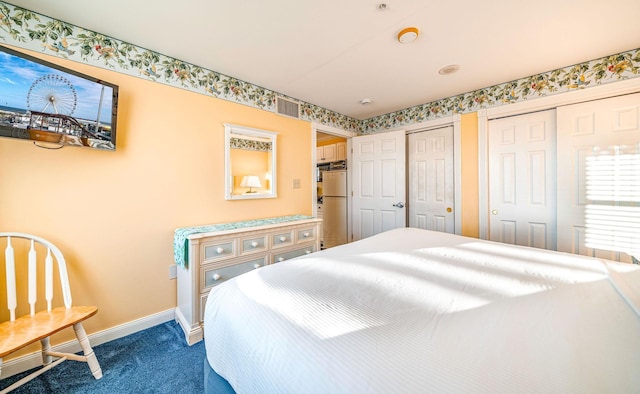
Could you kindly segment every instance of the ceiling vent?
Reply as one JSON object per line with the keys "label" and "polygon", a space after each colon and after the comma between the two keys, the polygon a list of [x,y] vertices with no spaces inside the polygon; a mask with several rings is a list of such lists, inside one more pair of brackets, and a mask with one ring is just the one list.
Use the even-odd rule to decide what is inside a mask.
{"label": "ceiling vent", "polygon": [[300,119],[300,104],[296,102],[282,97],[276,96],[276,113],[282,115],[290,117],[297,119]]}

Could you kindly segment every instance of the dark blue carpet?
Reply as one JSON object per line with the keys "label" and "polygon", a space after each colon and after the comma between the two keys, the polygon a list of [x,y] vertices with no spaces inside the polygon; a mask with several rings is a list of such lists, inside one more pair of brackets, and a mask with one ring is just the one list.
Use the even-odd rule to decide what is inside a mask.
{"label": "dark blue carpet", "polygon": [[[191,346],[187,345],[181,328],[174,320],[94,347],[95,352],[103,372],[103,378],[96,381],[85,363],[67,360],[11,393],[97,393],[204,393],[204,377],[203,362],[205,358],[204,342],[201,341]],[[0,390],[5,388],[27,373],[24,373],[0,380]]]}

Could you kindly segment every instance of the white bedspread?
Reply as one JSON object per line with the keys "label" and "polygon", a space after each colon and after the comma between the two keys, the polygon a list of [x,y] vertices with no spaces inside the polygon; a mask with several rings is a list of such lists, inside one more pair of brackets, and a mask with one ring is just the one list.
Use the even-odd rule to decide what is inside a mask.
{"label": "white bedspread", "polygon": [[240,393],[458,393],[465,392],[504,393],[619,393],[640,392],[640,270],[637,266],[542,250],[513,246],[429,231],[407,228],[383,233],[358,242],[255,270],[213,288],[205,310],[205,340],[208,363]]}

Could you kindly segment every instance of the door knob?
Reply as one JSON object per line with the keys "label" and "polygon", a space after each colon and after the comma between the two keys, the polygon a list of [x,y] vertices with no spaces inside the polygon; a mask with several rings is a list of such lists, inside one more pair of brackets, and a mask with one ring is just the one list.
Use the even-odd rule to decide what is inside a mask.
{"label": "door knob", "polygon": [[447,207],[446,210],[449,214],[450,213],[452,212],[452,208],[451,207]]}
{"label": "door knob", "polygon": [[395,207],[400,208],[404,208],[404,204],[403,202],[399,202],[392,205]]}
{"label": "door knob", "polygon": [[498,214],[498,210],[493,210],[490,212],[494,215],[497,215]]}

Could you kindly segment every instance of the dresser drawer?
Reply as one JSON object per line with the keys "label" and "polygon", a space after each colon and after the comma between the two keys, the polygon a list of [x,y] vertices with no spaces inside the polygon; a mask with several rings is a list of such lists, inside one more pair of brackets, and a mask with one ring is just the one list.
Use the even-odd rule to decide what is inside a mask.
{"label": "dresser drawer", "polygon": [[201,286],[202,292],[206,291],[210,288],[234,277],[265,265],[266,263],[266,255],[246,261],[231,265],[222,267],[217,267],[210,265],[203,266],[201,274],[202,282]]}
{"label": "dresser drawer", "polygon": [[308,246],[278,253],[272,255],[271,263],[276,263],[304,255],[312,253],[316,251],[316,246],[317,245],[313,244],[308,245]]}
{"label": "dresser drawer", "polygon": [[240,242],[240,254],[243,255],[251,253],[254,253],[267,250],[267,236],[262,235],[260,236],[255,236],[250,238],[242,239]]}
{"label": "dresser drawer", "polygon": [[288,246],[293,245],[294,241],[294,231],[292,230],[286,231],[278,232],[272,235],[272,247],[275,248]]}
{"label": "dresser drawer", "polygon": [[309,228],[297,229],[296,232],[296,243],[300,243],[315,240],[317,237],[316,231],[316,227],[307,227]]}
{"label": "dresser drawer", "polygon": [[207,262],[214,261],[227,258],[231,258],[236,256],[235,244],[234,240],[227,240],[214,243],[202,244],[202,256],[203,262]]}

